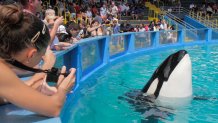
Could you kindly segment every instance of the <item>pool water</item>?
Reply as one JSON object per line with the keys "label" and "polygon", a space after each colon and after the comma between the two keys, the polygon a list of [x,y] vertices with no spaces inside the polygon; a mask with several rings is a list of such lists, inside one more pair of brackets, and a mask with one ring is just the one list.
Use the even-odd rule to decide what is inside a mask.
{"label": "pool water", "polygon": [[145,114],[135,111],[135,108],[126,101],[118,98],[133,89],[141,89],[147,82],[155,70],[164,59],[169,55],[181,49],[187,50],[191,58],[192,63],[193,83],[193,96],[202,97],[206,98],[206,100],[193,100],[188,104],[168,111],[173,115],[164,115],[160,117],[153,117],[151,122],[179,122],[183,123],[187,122],[192,123],[205,123],[203,122],[218,123],[218,51],[218,45],[210,45],[208,46],[201,46],[185,47],[177,49],[155,52],[138,56],[133,59],[132,58],[126,59],[125,58],[98,71],[81,83],[79,89],[70,96],[69,104],[65,106],[62,114],[65,114],[62,118],[63,122],[70,123],[138,123],[150,121],[150,119]]}

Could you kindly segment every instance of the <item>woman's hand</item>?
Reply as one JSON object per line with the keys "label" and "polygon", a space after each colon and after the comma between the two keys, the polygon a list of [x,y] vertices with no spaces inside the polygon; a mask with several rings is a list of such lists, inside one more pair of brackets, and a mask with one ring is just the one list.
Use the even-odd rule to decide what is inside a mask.
{"label": "woman's hand", "polygon": [[54,65],[56,60],[56,56],[54,54],[50,49],[50,47],[48,47],[45,54],[42,58],[43,58],[44,63],[42,67],[42,69],[51,69]]}
{"label": "woman's hand", "polygon": [[49,96],[53,95],[57,92],[57,88],[55,87],[53,87],[49,86],[45,80],[45,79],[41,82],[43,83],[39,86],[38,86],[37,90],[42,93]]}
{"label": "woman's hand", "polygon": [[32,88],[33,88],[42,93],[46,95],[50,96],[56,93],[57,92],[57,88],[55,87],[53,87],[49,86],[45,80],[46,80],[46,75],[43,76],[43,75],[39,76],[35,76],[31,78],[28,82],[25,82],[25,84],[26,84]]}
{"label": "woman's hand", "polygon": [[77,38],[75,38],[71,37],[71,43],[75,43],[79,41]]}
{"label": "woman's hand", "polygon": [[56,21],[55,19],[54,25],[57,25],[58,26],[62,24],[64,20],[63,16],[59,17],[56,17]]}
{"label": "woman's hand", "polygon": [[[52,95],[57,92],[57,91],[58,90],[53,87],[48,86],[46,82],[45,83],[46,74],[44,73],[37,73],[33,75],[26,83],[27,85],[47,95]],[[45,70],[50,69],[54,66],[56,59],[55,55],[54,54],[50,49],[49,47],[48,47],[44,56],[42,57],[44,62],[41,69]]]}
{"label": "woman's hand", "polygon": [[[71,91],[73,86],[74,86],[76,77],[75,75],[76,69],[73,68],[70,70],[70,74],[66,77],[63,76],[65,75],[60,75],[58,81],[58,82],[57,86],[58,84],[57,89],[59,91],[63,91],[61,92],[67,93]],[[66,68],[64,65],[61,70],[61,73],[65,73],[66,72]]]}

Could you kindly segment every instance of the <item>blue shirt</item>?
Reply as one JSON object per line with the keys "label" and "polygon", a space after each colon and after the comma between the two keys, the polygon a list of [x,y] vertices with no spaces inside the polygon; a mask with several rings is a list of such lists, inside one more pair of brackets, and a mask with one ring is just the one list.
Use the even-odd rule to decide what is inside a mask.
{"label": "blue shirt", "polygon": [[113,28],[113,34],[116,34],[120,32],[120,27],[121,26],[117,25]]}

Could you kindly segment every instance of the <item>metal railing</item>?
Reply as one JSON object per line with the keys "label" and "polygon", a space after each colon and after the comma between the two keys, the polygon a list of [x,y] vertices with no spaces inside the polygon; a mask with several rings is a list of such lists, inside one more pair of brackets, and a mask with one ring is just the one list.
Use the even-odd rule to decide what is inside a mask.
{"label": "metal railing", "polygon": [[199,12],[195,13],[194,11],[190,11],[189,14],[189,16],[197,20],[206,26],[211,28],[215,28],[218,27],[217,24],[210,20],[210,16],[209,15],[205,15],[203,16],[202,12]]}
{"label": "metal railing", "polygon": [[183,7],[170,7],[164,6],[166,7],[162,7],[162,11],[166,12],[167,11],[173,13],[182,13],[186,15],[188,15],[196,20],[197,20],[203,24],[204,25],[210,28],[216,28],[218,27],[218,23],[217,20],[211,20],[210,16],[208,15],[202,15],[204,14],[200,11],[197,12],[197,13],[193,11],[191,11]]}
{"label": "metal railing", "polygon": [[177,23],[181,25],[186,29],[197,29],[195,27],[184,21],[174,15],[169,12],[165,12],[165,16],[166,16]]}
{"label": "metal railing", "polygon": [[145,2],[145,6],[149,8],[149,14],[148,12],[149,17],[147,18],[151,21],[156,20],[158,20],[158,16],[161,12],[160,8],[158,8],[153,4],[152,4],[149,2]]}

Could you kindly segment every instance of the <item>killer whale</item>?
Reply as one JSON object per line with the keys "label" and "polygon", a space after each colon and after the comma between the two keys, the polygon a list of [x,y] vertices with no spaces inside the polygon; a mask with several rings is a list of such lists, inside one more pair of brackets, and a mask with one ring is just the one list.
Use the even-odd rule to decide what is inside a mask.
{"label": "killer whale", "polygon": [[147,83],[143,88],[141,91],[144,93],[149,94],[153,94],[156,99],[160,96],[165,97],[176,98],[187,97],[192,96],[192,67],[190,58],[186,50],[181,50],[177,52],[172,54],[165,59],[159,66],[155,71],[152,76]]}
{"label": "killer whale", "polygon": [[[151,77],[142,89],[130,89],[130,91],[124,94],[124,96],[117,97],[121,100],[127,101],[133,108],[136,112],[140,112],[145,119],[142,119],[141,122],[157,122],[158,118],[164,119],[172,117],[169,116],[176,116],[174,112],[176,108],[185,106],[190,104],[192,100],[198,101],[213,100],[218,100],[218,99],[214,97],[212,98],[196,96],[192,96],[192,67],[190,58],[186,50],[181,50],[177,52],[172,54],[165,59],[157,68],[154,72]],[[168,100],[166,106],[162,103],[164,98]],[[177,121],[181,122],[186,119],[175,118]],[[176,106],[170,106],[175,104],[175,102]]]}
{"label": "killer whale", "polygon": [[[155,121],[155,117],[158,117],[165,118],[170,115],[173,115],[173,110],[171,107],[167,107],[160,105],[156,105],[156,100],[161,100],[161,97],[174,98],[181,98],[192,97],[192,70],[191,61],[187,51],[183,50],[181,50],[168,56],[158,67],[154,72],[152,76],[144,87],[140,90],[134,90],[134,89],[129,92],[125,93],[124,96],[117,97],[119,98],[119,99],[127,101],[130,105],[134,106],[135,111],[140,112],[144,115],[145,118],[149,118],[145,121],[153,119],[152,120],[153,123]],[[141,121],[144,122],[144,120]]]}

